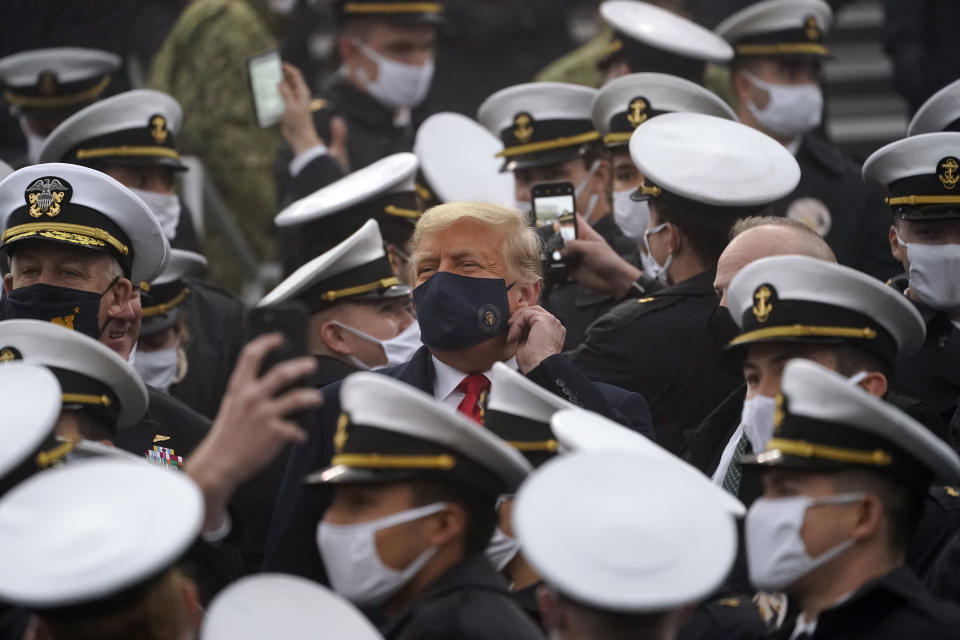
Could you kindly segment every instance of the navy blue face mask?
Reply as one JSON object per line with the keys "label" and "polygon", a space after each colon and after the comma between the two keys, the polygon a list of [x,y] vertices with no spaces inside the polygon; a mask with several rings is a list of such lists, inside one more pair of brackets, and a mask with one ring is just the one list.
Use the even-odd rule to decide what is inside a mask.
{"label": "navy blue face mask", "polygon": [[506,333],[508,329],[509,307],[507,292],[513,285],[507,286],[502,278],[478,278],[439,271],[413,290],[413,298],[421,331],[421,341],[429,347],[441,350],[460,350]]}
{"label": "navy blue face mask", "polygon": [[116,284],[116,278],[103,294],[42,283],[16,288],[6,295],[4,309],[4,319],[31,319],[51,322],[82,333],[95,339],[99,338],[101,331],[98,321],[101,297]]}

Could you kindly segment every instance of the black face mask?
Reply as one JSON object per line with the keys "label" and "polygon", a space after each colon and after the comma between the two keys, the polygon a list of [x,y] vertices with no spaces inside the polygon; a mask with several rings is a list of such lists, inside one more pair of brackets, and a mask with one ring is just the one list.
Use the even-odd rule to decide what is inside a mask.
{"label": "black face mask", "polygon": [[12,290],[5,298],[4,319],[31,319],[51,322],[80,332],[95,339],[99,338],[101,331],[98,321],[101,298],[117,282],[116,278],[103,294],[42,283],[22,287]]}
{"label": "black face mask", "polygon": [[513,285],[507,287],[503,279],[469,277],[441,271],[436,273],[413,290],[413,298],[421,331],[421,340],[426,346],[442,350],[460,350],[480,343],[508,332],[509,304],[507,292]]}

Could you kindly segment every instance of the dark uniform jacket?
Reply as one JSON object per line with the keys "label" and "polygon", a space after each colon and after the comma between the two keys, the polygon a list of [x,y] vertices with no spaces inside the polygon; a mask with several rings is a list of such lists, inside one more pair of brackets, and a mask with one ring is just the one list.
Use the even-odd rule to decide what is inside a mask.
{"label": "dark uniform jacket", "polygon": [[119,431],[115,443],[117,447],[139,456],[147,457],[152,450],[165,449],[162,453],[171,456],[168,466],[176,466],[177,461],[173,457],[185,459],[194,450],[210,429],[210,420],[166,393],[152,387],[148,387],[148,407],[144,418],[139,422]]}
{"label": "dark uniform jacket", "polygon": [[[328,144],[330,140],[329,125],[332,117],[337,114],[346,121],[348,154],[351,171],[355,171],[391,154],[412,150],[415,132],[412,125],[398,126],[394,125],[394,110],[384,105],[369,95],[357,89],[343,76],[336,74],[324,85],[322,96],[326,103],[324,107],[314,112],[314,121],[318,134]],[[344,170],[333,157],[328,154],[315,158],[295,176],[290,177],[288,166],[292,156],[288,148],[279,153],[277,168],[277,191],[282,203],[288,203],[303,197],[343,176]]]}
{"label": "dark uniform jacket", "polygon": [[[944,423],[949,423],[957,406],[957,401],[960,394],[960,330],[953,326],[948,315],[913,300],[925,321],[927,333],[924,343],[917,352],[898,361],[892,387],[904,394],[923,400],[939,413]],[[901,278],[894,283],[901,291],[907,285]]]}
{"label": "dark uniform jacket", "polygon": [[[319,581],[324,574],[316,542],[316,527],[330,499],[330,489],[316,486],[303,486],[303,479],[310,473],[328,466],[333,454],[333,437],[340,412],[339,382],[323,388],[324,402],[316,423],[309,426],[310,440],[305,444],[294,448],[290,456],[272,520],[266,551],[265,570],[289,572]],[[607,385],[594,384],[559,354],[546,359],[526,376],[534,382],[578,405],[610,417],[646,435],[652,435],[649,410],[642,396]],[[376,371],[411,385],[432,396],[435,373],[429,348],[421,347],[407,363]]]}
{"label": "dark uniform jacket", "polygon": [[[590,325],[597,319],[617,305],[621,301],[609,295],[596,291],[574,281],[567,281],[556,285],[544,291],[542,305],[560,320],[567,330],[563,350],[572,350],[582,342]],[[622,234],[611,213],[598,221],[592,227],[612,247],[622,256],[630,261],[635,263],[636,251],[635,243]]]}
{"label": "dark uniform jacket", "polygon": [[721,597],[715,597],[698,605],[691,617],[679,630],[676,640],[751,640],[763,638],[769,630],[757,607],[753,602],[750,595],[738,594],[726,594]]}
{"label": "dark uniform jacket", "polygon": [[727,363],[722,353],[733,332],[717,321],[718,299],[713,287],[714,271],[708,270],[692,278],[657,292],[646,298],[627,300],[596,321],[590,328],[584,341],[572,354],[572,363],[593,379],[641,393],[650,403],[658,444],[681,456],[685,449],[683,431],[697,425],[743,381],[740,371]]}
{"label": "dark uniform jacket", "polygon": [[320,388],[341,380],[352,373],[359,371],[357,367],[333,357],[320,355],[313,356],[317,362],[317,369],[310,382],[315,387]]}
{"label": "dark uniform jacket", "polygon": [[[237,496],[236,502],[242,506],[243,512],[250,522],[245,527],[243,542],[244,561],[248,571],[259,571],[263,562],[263,555],[277,496],[283,479],[286,466],[292,447],[287,445],[269,466],[244,486]],[[337,359],[326,356],[314,356],[318,363],[318,367],[314,375],[309,379],[309,384],[319,388],[340,380],[358,369]],[[309,425],[315,413],[311,412],[297,419],[301,425]]]}
{"label": "dark uniform jacket", "polygon": [[187,359],[187,372],[183,379],[169,387],[169,394],[211,419],[215,417],[240,352],[246,341],[247,307],[227,292],[199,279],[186,278],[185,283],[191,290],[179,309],[186,321],[189,338],[185,351]]}
{"label": "dark uniform jacket", "polygon": [[381,631],[387,640],[538,640],[544,638],[539,629],[513,601],[502,578],[482,554],[472,554],[443,574],[420,594],[405,611],[382,626]]}
{"label": "dark uniform jacket", "polygon": [[179,221],[175,233],[175,237],[170,243],[171,248],[186,250],[194,252],[203,255],[203,251],[194,225],[192,215],[185,202],[180,197],[181,211]]}
{"label": "dark uniform jacket", "polygon": [[[934,599],[910,569],[899,568],[879,578],[867,582],[847,600],[822,612],[812,635],[801,635],[800,638],[815,640],[887,640],[916,638],[926,640],[956,639],[960,630],[960,607],[954,604]],[[789,638],[795,626],[791,623],[783,626],[773,637],[784,640]]]}
{"label": "dark uniform jacket", "polygon": [[891,217],[879,187],[868,184],[863,180],[859,166],[843,155],[838,149],[815,134],[805,136],[795,157],[801,169],[801,179],[795,191],[774,204],[772,208],[774,215],[796,217],[820,231],[829,226],[825,239],[834,251],[839,263],[862,271],[884,281],[903,269],[890,254],[888,235]]}

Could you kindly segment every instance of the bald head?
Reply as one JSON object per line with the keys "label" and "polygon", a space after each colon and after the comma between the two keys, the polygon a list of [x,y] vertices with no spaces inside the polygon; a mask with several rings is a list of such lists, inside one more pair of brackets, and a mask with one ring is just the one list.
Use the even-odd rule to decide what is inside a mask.
{"label": "bald head", "polygon": [[[714,286],[721,297],[721,305],[726,307],[727,301],[726,296],[729,285],[734,276],[744,267],[752,262],[762,258],[778,255],[801,255],[836,263],[836,257],[827,243],[814,231],[802,224],[783,218],[759,218],[741,221],[733,230],[731,240],[719,258]],[[759,220],[759,223],[751,224],[751,220]]]}

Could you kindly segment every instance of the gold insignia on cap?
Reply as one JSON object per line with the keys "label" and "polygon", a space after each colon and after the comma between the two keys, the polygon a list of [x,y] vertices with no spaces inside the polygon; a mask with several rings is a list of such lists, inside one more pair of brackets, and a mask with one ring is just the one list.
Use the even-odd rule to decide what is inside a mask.
{"label": "gold insignia on cap", "polygon": [[755,301],[752,311],[759,323],[764,323],[768,320],[773,309],[773,305],[770,302],[773,293],[768,285],[760,285],[756,290],[753,297]]}
{"label": "gold insignia on cap", "polygon": [[960,497],[960,493],[955,487],[947,485],[949,486],[944,486],[944,489],[947,495],[954,498]]}
{"label": "gold insignia on cap", "polygon": [[166,119],[160,115],[155,115],[150,120],[150,133],[157,144],[163,144],[167,137],[168,136],[167,123]]}
{"label": "gold insignia on cap", "polygon": [[527,143],[533,135],[532,117],[528,114],[523,112],[516,114],[514,120],[514,124],[513,133],[516,139],[522,144]]}
{"label": "gold insignia on cap", "polygon": [[778,393],[775,397],[774,427],[774,433],[778,432],[785,418],[784,397],[782,393]]}
{"label": "gold insignia on cap", "polygon": [[741,600],[737,598],[725,598],[717,601],[718,606],[735,608],[740,606]]}
{"label": "gold insignia on cap", "polygon": [[960,180],[960,176],[957,172],[960,167],[960,161],[955,157],[948,156],[940,160],[937,166],[937,177],[945,189],[951,190],[955,188]]}
{"label": "gold insignia on cap", "polygon": [[9,347],[4,347],[0,352],[0,362],[7,362],[21,359],[16,349]]}
{"label": "gold insignia on cap", "polygon": [[347,428],[350,422],[347,413],[341,413],[338,419],[337,426],[333,441],[336,453],[338,454],[342,452],[348,439]]}
{"label": "gold insignia on cap", "polygon": [[45,71],[38,74],[37,87],[40,94],[49,95],[55,93],[58,84],[56,74],[51,71]]}
{"label": "gold insignia on cap", "polygon": [[170,440],[170,437],[159,434],[156,434],[153,439],[153,443],[164,442]]}
{"label": "gold insignia on cap", "polygon": [[631,100],[629,104],[626,116],[629,123],[635,128],[647,120],[649,115],[645,113],[648,106],[647,101],[640,97],[638,97]]}
{"label": "gold insignia on cap", "polygon": [[811,15],[805,18],[804,33],[808,40],[813,41],[818,41],[821,36],[821,31],[815,17]]}
{"label": "gold insignia on cap", "polygon": [[38,179],[26,189],[25,196],[30,207],[29,211],[30,217],[38,218],[45,214],[50,217],[55,217],[60,213],[62,204],[70,187],[62,179],[55,177],[44,177]]}

